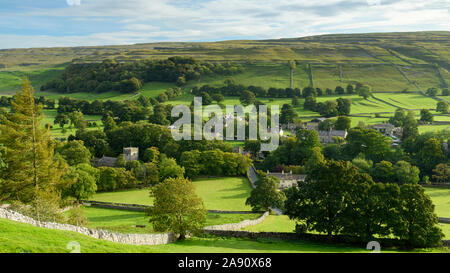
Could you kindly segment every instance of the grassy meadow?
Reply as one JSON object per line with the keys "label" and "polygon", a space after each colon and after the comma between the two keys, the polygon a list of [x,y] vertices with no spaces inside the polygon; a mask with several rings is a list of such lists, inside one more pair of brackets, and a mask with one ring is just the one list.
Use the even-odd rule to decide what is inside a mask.
{"label": "grassy meadow", "polygon": [[[250,211],[251,207],[244,204],[251,191],[250,185],[247,179],[243,177],[225,177],[223,178],[209,178],[195,179],[193,183],[196,189],[198,196],[202,198],[206,208],[210,210]],[[131,190],[112,192],[98,193],[89,199],[96,201],[111,202],[129,204],[153,205],[153,201],[149,194],[150,193],[149,189],[136,189]]]}
{"label": "grassy meadow", "polygon": [[[149,223],[149,218],[145,212],[140,212],[110,209],[90,207],[82,207],[89,222],[87,227],[107,230],[122,233],[155,233],[155,232],[151,223]],[[261,216],[260,214],[230,214],[208,213],[206,220],[206,226],[220,225],[224,224],[235,223],[250,219],[255,219]],[[136,225],[141,226],[146,226],[144,227],[136,227]]]}

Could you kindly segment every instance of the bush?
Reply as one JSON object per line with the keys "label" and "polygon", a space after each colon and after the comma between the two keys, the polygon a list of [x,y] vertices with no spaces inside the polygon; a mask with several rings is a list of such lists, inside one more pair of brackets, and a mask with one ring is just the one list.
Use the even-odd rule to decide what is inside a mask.
{"label": "bush", "polygon": [[86,216],[85,217],[85,212],[83,208],[79,207],[75,207],[69,210],[68,223],[69,224],[77,226],[85,227],[87,226],[89,222]]}

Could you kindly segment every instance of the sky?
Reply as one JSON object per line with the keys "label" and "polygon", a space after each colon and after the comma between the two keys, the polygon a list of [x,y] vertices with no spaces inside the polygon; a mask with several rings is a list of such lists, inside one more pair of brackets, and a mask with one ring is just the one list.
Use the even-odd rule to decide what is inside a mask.
{"label": "sky", "polygon": [[16,48],[70,46],[117,45],[157,42],[182,42],[215,41],[243,39],[265,39],[292,38],[323,34],[443,30],[450,30],[450,0],[209,0],[37,0],[0,0],[0,49]]}

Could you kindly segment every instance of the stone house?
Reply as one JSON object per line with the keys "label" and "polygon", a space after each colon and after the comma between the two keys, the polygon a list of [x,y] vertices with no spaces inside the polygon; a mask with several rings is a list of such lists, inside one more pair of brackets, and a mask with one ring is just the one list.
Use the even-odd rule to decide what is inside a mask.
{"label": "stone house", "polygon": [[306,175],[296,174],[292,174],[292,170],[290,173],[286,173],[283,171],[280,173],[270,173],[268,170],[266,175],[276,177],[279,181],[279,188],[280,190],[288,188],[294,186],[296,186],[298,181],[305,181],[306,177]]}
{"label": "stone house", "polygon": [[348,134],[347,130],[330,130],[328,131],[318,131],[319,138],[320,142],[325,144],[329,144],[334,142],[334,137],[340,137],[345,139],[346,138]]}

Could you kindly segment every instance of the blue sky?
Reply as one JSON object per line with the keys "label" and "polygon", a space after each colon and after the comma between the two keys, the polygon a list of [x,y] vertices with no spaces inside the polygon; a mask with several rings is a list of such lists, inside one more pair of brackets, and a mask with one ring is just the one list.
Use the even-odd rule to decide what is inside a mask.
{"label": "blue sky", "polygon": [[300,37],[320,34],[439,30],[450,30],[450,0],[277,0],[125,0],[0,0],[0,48],[70,46],[104,45],[172,41],[214,41],[234,39],[259,39]]}

